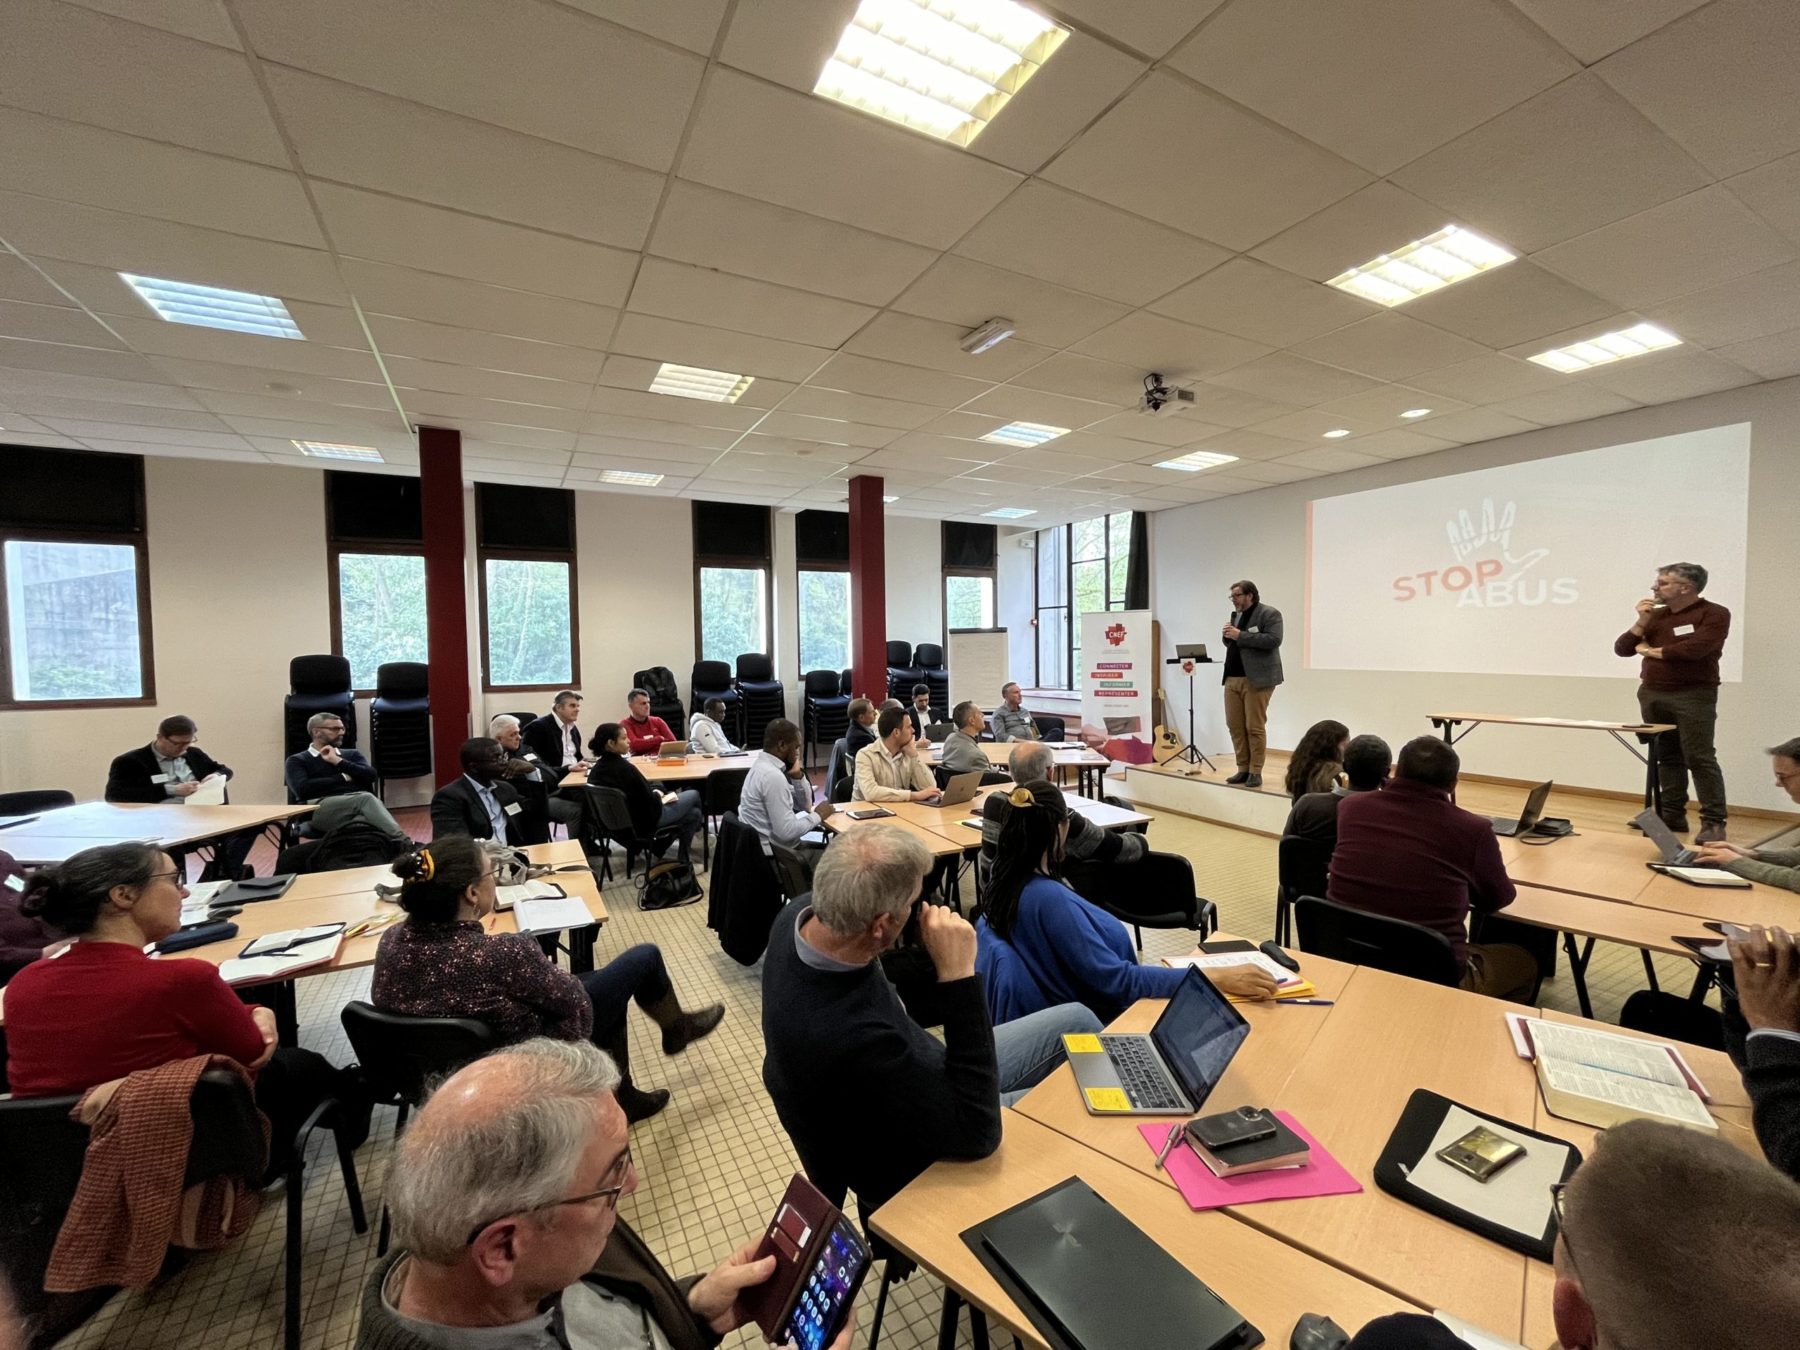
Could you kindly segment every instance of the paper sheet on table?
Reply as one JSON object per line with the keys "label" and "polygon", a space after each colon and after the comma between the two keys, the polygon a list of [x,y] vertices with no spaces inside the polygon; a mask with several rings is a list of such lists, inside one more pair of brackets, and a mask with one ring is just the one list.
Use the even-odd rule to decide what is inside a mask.
{"label": "paper sheet on table", "polygon": [[528,899],[520,901],[513,909],[518,928],[521,933],[549,933],[590,926],[596,922],[584,900],[572,897],[556,899]]}
{"label": "paper sheet on table", "polygon": [[185,925],[206,920],[210,903],[231,883],[225,880],[194,883],[188,886],[188,895],[184,898],[181,911],[180,924]]}
{"label": "paper sheet on table", "polygon": [[1550,1092],[1566,1093],[1574,1097],[1644,1115],[1651,1115],[1713,1132],[1718,1127],[1698,1096],[1684,1084],[1678,1087],[1632,1075],[1586,1067],[1578,1063],[1539,1056],[1538,1069],[1548,1108],[1562,1117],[1605,1123],[1608,1117],[1592,1115],[1592,1109],[1550,1097]]}
{"label": "paper sheet on table", "polygon": [[225,797],[228,780],[223,774],[216,774],[201,781],[195,792],[183,799],[187,805],[225,805]]}
{"label": "paper sheet on table", "polygon": [[1301,976],[1281,966],[1261,951],[1214,953],[1189,956],[1163,958],[1163,964],[1175,968],[1195,967],[1204,971],[1249,965],[1259,968],[1276,980],[1278,985],[1284,987],[1303,983]]}
{"label": "paper sheet on table", "polygon": [[[1679,1047],[1668,1042],[1643,1040],[1600,1030],[1541,1019],[1519,1019],[1519,1029],[1530,1041],[1520,1057],[1534,1059],[1533,1051],[1581,1065],[1644,1078],[1693,1091],[1703,1099],[1711,1100],[1704,1085],[1682,1056]],[[1509,1023],[1515,1015],[1507,1014]]]}
{"label": "paper sheet on table", "polygon": [[[1549,1225],[1551,1209],[1550,1185],[1561,1180],[1570,1146],[1520,1135],[1501,1124],[1452,1105],[1421,1159],[1410,1169],[1409,1180],[1420,1189],[1470,1214],[1530,1238],[1541,1238]],[[1478,1127],[1485,1127],[1525,1148],[1525,1156],[1483,1183],[1453,1168],[1436,1157],[1436,1152]]]}
{"label": "paper sheet on table", "polygon": [[531,880],[520,884],[500,886],[496,887],[496,908],[503,910],[510,909],[523,900],[563,898],[567,893],[561,886],[539,880]]}

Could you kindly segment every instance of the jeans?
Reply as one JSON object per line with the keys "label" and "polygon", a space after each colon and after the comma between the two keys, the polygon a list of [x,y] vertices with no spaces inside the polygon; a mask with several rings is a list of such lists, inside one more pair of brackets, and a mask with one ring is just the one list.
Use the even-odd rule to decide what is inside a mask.
{"label": "jeans", "polygon": [[589,995],[593,1008],[593,1038],[597,1045],[616,1035],[625,1023],[630,1003],[634,1000],[646,1011],[672,992],[672,984],[659,948],[653,944],[639,944],[626,950],[603,967],[577,976]]}
{"label": "jeans", "polygon": [[1703,823],[1724,824],[1727,818],[1726,790],[1714,747],[1717,695],[1716,686],[1669,690],[1640,686],[1638,693],[1641,715],[1647,723],[1673,723],[1677,730],[1657,735],[1653,748],[1658,770],[1662,812],[1669,817],[1685,815],[1688,799],[1688,778],[1691,773]]}
{"label": "jeans", "polygon": [[1062,1039],[1062,1035],[1093,1034],[1101,1030],[1102,1024],[1092,1011],[1080,1004],[1070,1003],[1047,1008],[994,1027],[1000,1098],[1003,1106],[1011,1106],[1066,1060]]}
{"label": "jeans", "polygon": [[673,802],[664,805],[657,832],[679,826],[680,839],[684,848],[689,845],[704,821],[702,798],[698,790],[688,789],[679,792]]}

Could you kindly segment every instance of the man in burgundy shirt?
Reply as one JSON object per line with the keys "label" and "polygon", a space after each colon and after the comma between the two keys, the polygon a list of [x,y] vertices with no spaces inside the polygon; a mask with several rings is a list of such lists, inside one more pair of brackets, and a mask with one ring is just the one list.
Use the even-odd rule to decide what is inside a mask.
{"label": "man in burgundy shirt", "polygon": [[1461,765],[1455,750],[1439,738],[1424,735],[1403,746],[1393,775],[1382,791],[1359,793],[1343,799],[1337,810],[1337,843],[1331,859],[1327,898],[1334,902],[1428,927],[1445,935],[1463,966],[1462,988],[1497,997],[1528,1001],[1539,977],[1536,962],[1527,950],[1509,943],[1479,944],[1469,942],[1465,923],[1470,909],[1487,914],[1505,908],[1515,897],[1515,889],[1506,872],[1490,819],[1457,808],[1451,799]]}
{"label": "man in burgundy shirt", "polygon": [[[678,739],[663,719],[651,715],[649,694],[644,689],[632,689],[628,695],[628,717],[620,724],[624,729],[632,755],[656,755],[662,743]],[[592,749],[599,750],[598,744]]]}
{"label": "man in burgundy shirt", "polygon": [[1720,654],[1730,629],[1730,611],[1699,596],[1708,579],[1707,569],[1696,563],[1675,562],[1658,569],[1652,596],[1637,602],[1635,623],[1615,641],[1615,653],[1622,658],[1642,657],[1638,702],[1643,722],[1673,724],[1677,730],[1656,736],[1652,750],[1657,762],[1663,820],[1674,830],[1687,831],[1688,778],[1690,771],[1700,806],[1701,829],[1693,842],[1701,845],[1726,839],[1726,791],[1714,744]]}

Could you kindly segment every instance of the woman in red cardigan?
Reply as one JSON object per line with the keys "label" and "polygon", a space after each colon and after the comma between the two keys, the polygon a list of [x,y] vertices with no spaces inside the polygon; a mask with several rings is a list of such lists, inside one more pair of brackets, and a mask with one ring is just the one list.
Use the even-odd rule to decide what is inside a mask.
{"label": "woman in red cardigan", "polygon": [[296,1048],[278,1048],[273,1011],[243,1003],[210,961],[151,957],[144,949],[177,930],[186,889],[182,873],[170,856],[152,845],[126,843],[95,846],[30,876],[19,909],[76,941],[59,956],[35,961],[13,978],[4,992],[9,1081],[14,1095],[26,1097],[70,1094],[175,1060],[216,1053],[235,1060],[255,1075],[257,1105],[271,1120],[271,1170],[277,1170],[298,1127],[322,1098],[348,1086],[319,1054]]}

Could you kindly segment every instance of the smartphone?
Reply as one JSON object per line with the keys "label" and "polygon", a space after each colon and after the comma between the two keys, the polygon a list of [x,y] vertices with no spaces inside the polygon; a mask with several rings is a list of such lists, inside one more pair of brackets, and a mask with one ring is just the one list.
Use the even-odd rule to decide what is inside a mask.
{"label": "smartphone", "polygon": [[1275,1121],[1262,1109],[1245,1106],[1236,1110],[1199,1118],[1191,1122],[1188,1127],[1207,1148],[1214,1151],[1269,1138],[1276,1134]]}
{"label": "smartphone", "polygon": [[1481,1125],[1437,1151],[1436,1156],[1448,1165],[1484,1184],[1509,1165],[1526,1154],[1523,1146]]}
{"label": "smartphone", "polygon": [[850,819],[860,821],[892,817],[895,813],[884,808],[877,807],[865,808],[867,809],[846,811],[845,813]]}
{"label": "smartphone", "polygon": [[871,1259],[859,1233],[847,1219],[839,1216],[810,1271],[806,1272],[797,1302],[779,1340],[803,1350],[825,1350],[842,1328]]}

